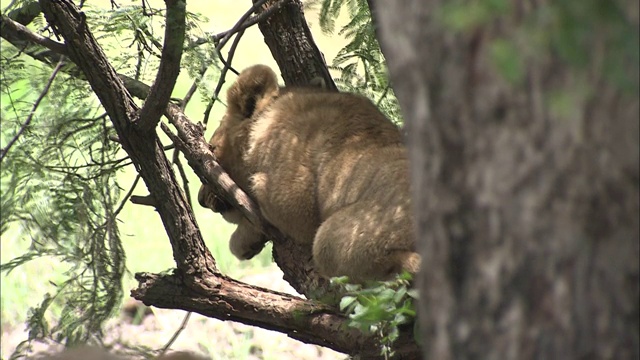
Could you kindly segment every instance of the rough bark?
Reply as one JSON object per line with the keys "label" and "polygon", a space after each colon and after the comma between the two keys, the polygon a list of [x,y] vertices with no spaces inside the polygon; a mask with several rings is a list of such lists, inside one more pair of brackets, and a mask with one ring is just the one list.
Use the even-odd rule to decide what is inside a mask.
{"label": "rough bark", "polygon": [[161,59],[156,78],[144,103],[140,111],[139,118],[136,125],[140,127],[142,131],[150,131],[156,128],[164,111],[163,111],[170,98],[180,71],[180,62],[182,54],[186,27],[185,19],[186,15],[186,2],[182,0],[166,0],[166,24],[164,42]]}
{"label": "rough bark", "polygon": [[[303,13],[303,3],[299,0],[291,0],[268,19],[258,24],[266,43],[278,65],[282,76],[287,86],[307,86],[317,77],[323,78],[327,89],[338,91],[328,70],[322,54],[315,43]],[[267,8],[277,2],[277,0],[268,0],[263,7]]]}
{"label": "rough bark", "polygon": [[516,26],[539,5],[516,1],[512,13],[466,32],[456,32],[445,27],[437,16],[442,13],[443,1],[401,0],[391,7],[380,1],[374,1],[381,43],[408,129],[419,248],[424,262],[418,282],[421,290],[420,324],[427,359],[637,359],[639,355],[638,319],[639,315],[639,139],[637,94],[625,93],[604,78],[595,60],[585,72],[587,83],[595,91],[576,96],[571,113],[562,115],[550,108],[548,95],[559,92],[581,94],[574,70],[552,53],[527,60],[522,83],[506,82],[489,58],[491,40],[513,33]]}
{"label": "rough bark", "polygon": [[[204,292],[196,291],[182,283],[182,278],[177,276],[140,273],[135,275],[141,286],[133,292],[136,298],[143,298],[158,307],[196,312],[203,315],[224,320],[239,321],[243,323],[285,333],[290,337],[305,342],[325,346],[341,352],[360,355],[367,359],[380,359],[379,348],[375,338],[365,337],[357,330],[347,327],[345,318],[334,311],[331,307],[281,293],[245,284],[223,276],[216,276],[207,281],[209,288],[202,288]],[[405,332],[397,342],[398,359],[415,359],[417,353],[411,332]]]}

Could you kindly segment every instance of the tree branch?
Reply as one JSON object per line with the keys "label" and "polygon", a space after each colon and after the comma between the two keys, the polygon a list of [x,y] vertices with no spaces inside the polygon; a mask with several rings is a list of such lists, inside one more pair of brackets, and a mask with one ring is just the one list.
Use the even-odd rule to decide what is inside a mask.
{"label": "tree branch", "polygon": [[183,49],[185,30],[186,2],[183,0],[165,0],[167,8],[166,13],[166,24],[165,37],[159,69],[156,78],[149,94],[140,112],[140,116],[137,124],[142,131],[148,131],[155,128],[159,121],[164,109],[169,101],[178,76],[180,71],[180,62]]}
{"label": "tree branch", "polygon": [[203,122],[205,126],[208,124],[210,113],[215,102],[219,98],[219,94],[226,80],[226,76],[228,71],[231,67],[232,62],[235,52],[240,40],[244,34],[244,30],[240,30],[236,35],[227,56],[226,62],[223,58],[220,50],[218,50],[219,58],[223,62],[224,66],[220,73],[220,76],[212,97],[207,106],[204,113],[204,117]]}
{"label": "tree branch", "polygon": [[244,13],[232,28],[212,36],[198,38],[189,46],[194,47],[213,41],[217,49],[219,50],[223,48],[229,40],[232,35],[244,30],[270,17],[273,13],[281,8],[284,4],[291,0],[279,0],[275,3],[259,14],[252,17],[250,17],[252,13],[256,12],[267,0],[260,0],[255,2],[251,8]]}
{"label": "tree branch", "polygon": [[209,67],[205,65],[211,65],[211,63],[207,62],[199,69],[198,73],[196,78],[187,92],[180,102],[180,107],[184,113],[185,109],[186,111],[186,107],[196,92],[205,74]]}
{"label": "tree branch", "polygon": [[158,203],[154,197],[149,195],[145,196],[133,195],[130,198],[131,203],[139,205],[148,206],[156,208],[158,205]]}
{"label": "tree branch", "polygon": [[218,51],[224,47],[227,42],[228,42],[232,35],[243,30],[240,29],[245,22],[251,15],[254,12],[268,0],[257,0],[250,9],[245,12],[236,23],[224,36],[217,45],[216,48]]}
{"label": "tree branch", "polygon": [[266,0],[261,0],[255,2],[250,10],[246,12],[240,20],[229,30],[215,35],[212,38],[214,42],[220,41],[217,48],[222,49],[234,33],[238,33],[266,19],[278,10],[290,0],[279,0],[258,14],[250,18],[247,16],[254,12],[255,12],[266,3]]}
{"label": "tree branch", "polygon": [[43,55],[39,56],[34,54],[28,54],[31,56],[39,60],[49,64],[53,64],[59,62],[59,55],[66,55],[66,47],[65,45],[45,37],[33,32],[23,25],[13,20],[5,15],[0,15],[0,35],[19,49],[26,49],[34,44],[38,44],[47,48],[58,54],[58,58],[49,58]]}
{"label": "tree branch", "polygon": [[[174,275],[158,275],[139,272],[136,277],[140,284],[139,288],[131,292],[132,296],[144,302],[161,308],[180,309],[223,320],[240,321],[247,324],[284,333],[294,339],[327,347],[347,354],[360,354],[363,358],[372,359],[380,358],[379,349],[374,338],[366,336],[355,329],[347,327],[346,318],[328,306],[286,294],[242,283],[224,276],[215,276],[207,281],[209,285],[205,292],[194,292],[182,284],[181,278]],[[398,358],[415,359],[417,355],[411,334],[405,333],[397,341],[397,350]]]}
{"label": "tree branch", "polygon": [[65,39],[69,56],[82,71],[101,102],[113,123],[123,147],[128,153],[154,198],[160,199],[157,209],[169,236],[178,269],[186,275],[217,272],[215,262],[205,245],[190,207],[186,200],[160,142],[154,132],[139,131],[132,121],[138,109],[115,71],[87,27],[86,19],[70,1],[62,0],[53,2],[41,0],[40,4],[47,20],[54,31]]}
{"label": "tree branch", "polygon": [[[291,86],[308,86],[313,79],[319,77],[324,79],[327,89],[337,91],[337,87],[330,74],[320,51],[313,40],[311,32],[305,20],[303,12],[303,3],[299,0],[291,0],[283,5],[281,9],[270,16],[268,22],[258,22],[259,29],[264,35],[265,41],[278,65],[286,85]],[[277,0],[270,0],[265,3],[262,12],[266,11],[277,3]]]}

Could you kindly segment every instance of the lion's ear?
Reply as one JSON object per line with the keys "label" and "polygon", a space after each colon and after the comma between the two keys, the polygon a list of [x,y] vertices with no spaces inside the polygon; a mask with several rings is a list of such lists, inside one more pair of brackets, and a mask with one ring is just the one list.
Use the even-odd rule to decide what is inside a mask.
{"label": "lion's ear", "polygon": [[257,111],[261,111],[270,101],[270,99],[277,96],[279,88],[277,80],[277,76],[271,68],[265,65],[255,65],[242,71],[234,83],[227,92],[228,112],[240,115],[244,118],[249,118]]}

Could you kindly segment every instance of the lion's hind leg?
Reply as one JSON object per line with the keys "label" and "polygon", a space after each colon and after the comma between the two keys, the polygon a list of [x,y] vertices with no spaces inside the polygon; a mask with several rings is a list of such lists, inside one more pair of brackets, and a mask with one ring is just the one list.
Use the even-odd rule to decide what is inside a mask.
{"label": "lion's hind leg", "polygon": [[322,223],[315,236],[313,247],[314,262],[318,271],[323,275],[329,277],[347,275],[352,282],[362,282],[368,280],[387,280],[405,270],[415,274],[418,270],[420,265],[420,256],[415,252],[412,237],[410,219],[389,214],[389,208],[365,202],[350,205],[334,213]]}

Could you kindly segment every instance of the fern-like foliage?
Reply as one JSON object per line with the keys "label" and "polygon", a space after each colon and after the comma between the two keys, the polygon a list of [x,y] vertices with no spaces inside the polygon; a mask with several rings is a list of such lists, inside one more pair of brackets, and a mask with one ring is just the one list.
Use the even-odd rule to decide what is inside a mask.
{"label": "fern-like foliage", "polygon": [[[54,272],[63,274],[43,287],[51,290],[39,304],[30,310],[27,321],[29,340],[20,345],[14,354],[15,358],[27,355],[32,340],[46,339],[65,344],[70,344],[101,341],[104,322],[115,312],[123,297],[122,279],[125,272],[125,256],[118,227],[118,214],[126,200],[117,178],[119,170],[132,164],[118,144],[108,138],[115,133],[108,117],[87,83],[72,65],[65,65],[53,82],[45,98],[36,109],[28,126],[24,124],[33,110],[33,105],[52,73],[54,65],[36,61],[25,54],[48,51],[34,45],[19,50],[3,39],[0,48],[1,148],[16,140],[1,161],[0,234],[12,233],[29,245],[25,253],[0,265],[0,270],[6,275],[28,262],[44,260],[57,264]],[[108,9],[94,8],[86,4],[83,9],[93,33],[104,48],[117,71],[150,84],[155,76],[161,51],[165,9],[144,8],[140,5]],[[213,44],[204,44],[198,47],[186,48],[182,68],[194,77],[214,62]],[[198,25],[204,19],[190,12],[187,16],[188,38],[202,37],[203,32]],[[38,2],[15,0],[3,10],[3,14],[21,14]],[[28,18],[32,31],[45,30],[45,20],[36,5],[34,15]],[[44,281],[35,277],[27,280],[36,283]]]}
{"label": "fern-like foliage", "polygon": [[331,34],[335,31],[335,23],[343,8],[347,9],[350,21],[339,29],[338,35],[343,36],[349,41],[347,45],[339,51],[329,69],[339,71],[340,77],[334,80],[341,90],[360,93],[370,98],[387,116],[398,124],[402,123],[402,118],[399,110],[399,106],[390,83],[385,60],[380,50],[379,44],[375,36],[370,12],[366,0],[317,0],[314,4],[320,3],[319,20],[320,27],[323,32]]}
{"label": "fern-like foliage", "polygon": [[[116,208],[121,198],[115,174],[124,161],[118,158],[118,148],[107,137],[111,131],[108,118],[101,113],[96,101],[86,95],[91,92],[86,84],[61,74],[55,80],[51,90],[34,115],[32,121],[2,161],[2,203],[0,229],[3,233],[10,228],[18,229],[23,239],[29,241],[30,245],[26,253],[0,265],[0,270],[10,272],[26,262],[45,257],[54,259],[65,272],[66,280],[54,284],[55,292],[47,296],[40,305],[32,309],[29,315],[30,339],[50,337],[59,342],[74,343],[100,334],[101,327],[121,300],[123,292],[121,280],[125,269],[124,254],[116,220]],[[3,145],[14,136],[28,115],[33,98],[38,95],[51,71],[37,64],[26,62],[19,66],[3,67],[2,74],[2,133]],[[57,308],[58,319],[50,326],[45,316],[52,305]],[[3,50],[3,57],[11,50]],[[35,91],[24,91],[25,87]]]}

